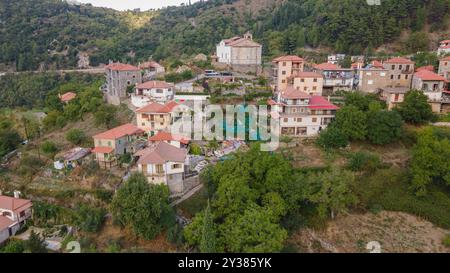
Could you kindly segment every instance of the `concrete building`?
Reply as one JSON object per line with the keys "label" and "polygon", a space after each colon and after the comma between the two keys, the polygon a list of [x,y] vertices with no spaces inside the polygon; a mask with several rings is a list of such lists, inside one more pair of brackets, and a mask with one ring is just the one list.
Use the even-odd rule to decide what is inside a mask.
{"label": "concrete building", "polygon": [[275,91],[285,90],[288,85],[288,78],[299,73],[304,71],[304,59],[300,57],[291,55],[289,56],[282,56],[277,58],[272,61],[273,65],[273,75],[275,82]]}
{"label": "concrete building", "polygon": [[217,45],[216,50],[216,54],[218,58],[218,62],[232,66],[237,66],[241,65],[248,66],[258,66],[262,64],[262,45],[253,41],[253,36],[248,32],[242,37],[234,37],[229,39],[223,40]]}
{"label": "concrete building", "polygon": [[139,144],[138,139],[144,135],[144,131],[136,126],[132,124],[126,124],[93,136],[94,142],[94,148],[91,153],[95,154],[95,158],[99,165],[104,168],[108,168],[117,165],[117,155],[122,155],[128,153],[133,153],[138,150],[141,145]]}
{"label": "concrete building", "polygon": [[403,102],[406,94],[410,89],[405,87],[383,87],[382,89],[381,87],[379,92],[381,100],[385,101],[389,110],[391,110],[395,108],[398,104]]}
{"label": "concrete building", "polygon": [[444,58],[440,60],[439,67],[439,69],[438,74],[443,77],[449,82],[450,82],[450,56],[445,58]]}
{"label": "concrete building", "polygon": [[106,102],[114,105],[120,105],[121,102],[128,97],[127,90],[128,86],[139,84],[142,82],[142,77],[141,72],[139,68],[128,64],[116,63],[111,63],[105,67],[106,77],[106,84],[104,89]]}
{"label": "concrete building", "polygon": [[160,64],[154,61],[149,61],[139,64],[138,68],[142,71],[143,71],[143,81],[148,81],[153,79],[159,76],[161,76],[165,74],[165,67]]}
{"label": "concrete building", "polygon": [[322,96],[323,89],[324,79],[323,75],[313,72],[300,72],[294,75],[293,75],[288,79],[289,85],[298,90],[308,94],[312,96]]}
{"label": "concrete building", "polygon": [[143,107],[147,105],[151,102],[166,103],[173,100],[175,95],[175,89],[174,84],[169,83],[162,81],[149,81],[144,83],[136,85],[135,92],[131,97],[131,101],[134,106],[139,108]]}
{"label": "concrete building", "polygon": [[433,112],[437,113],[441,113],[441,108],[442,100],[443,96],[442,95],[445,88],[446,79],[443,77],[431,71],[427,70],[421,70],[423,71],[416,72],[413,77],[412,86],[413,89],[420,90],[428,97],[428,101],[432,108]]}
{"label": "concrete building", "polygon": [[412,79],[415,69],[415,63],[411,60],[404,58],[399,57],[395,58],[392,58],[384,62],[383,65],[384,69],[388,70],[388,84],[385,86],[392,87],[402,87],[411,88]]}
{"label": "concrete building", "polygon": [[321,96],[312,96],[289,86],[286,90],[278,93],[277,101],[269,100],[269,105],[271,105],[272,116],[278,116],[280,120],[280,135],[296,137],[313,137],[317,135],[328,126],[334,118],[338,107],[329,102],[328,100]]}
{"label": "concrete building", "polygon": [[177,103],[173,101],[165,104],[161,104],[156,102],[151,103],[137,110],[136,111],[137,124],[139,128],[143,130],[148,134],[152,136],[161,131],[165,131],[169,130],[171,124],[175,114],[174,111],[177,107],[179,109],[183,107]]}
{"label": "concrete building", "polygon": [[137,163],[138,167],[138,171],[147,177],[149,183],[158,184],[163,184],[169,187],[171,194],[178,194],[184,192],[184,187],[183,183],[185,176],[185,170],[190,169],[184,166],[189,166],[189,157],[186,149],[181,149],[173,146],[163,141],[156,143],[147,148],[137,152],[135,155],[138,159]]}
{"label": "concrete building", "polygon": [[314,65],[313,68],[314,72],[320,73],[324,76],[323,91],[324,94],[328,95],[340,90],[345,91],[349,91],[353,90],[354,86],[354,73],[353,69],[349,68],[342,68],[338,65],[329,63],[321,63],[323,64]]}

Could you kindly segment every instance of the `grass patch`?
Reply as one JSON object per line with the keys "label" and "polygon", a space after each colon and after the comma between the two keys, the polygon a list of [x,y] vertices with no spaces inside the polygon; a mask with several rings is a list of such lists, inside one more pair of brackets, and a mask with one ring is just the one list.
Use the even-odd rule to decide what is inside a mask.
{"label": "grass patch", "polygon": [[396,211],[409,213],[418,216],[431,222],[438,226],[445,228],[450,228],[450,217],[447,216],[450,209],[450,195],[447,188],[431,185],[428,189],[428,194],[424,197],[418,197],[409,190],[409,175],[407,171],[397,168],[385,169],[377,170],[373,175],[361,177],[354,186],[354,191],[359,197],[363,207],[370,210],[376,208],[391,211]]}

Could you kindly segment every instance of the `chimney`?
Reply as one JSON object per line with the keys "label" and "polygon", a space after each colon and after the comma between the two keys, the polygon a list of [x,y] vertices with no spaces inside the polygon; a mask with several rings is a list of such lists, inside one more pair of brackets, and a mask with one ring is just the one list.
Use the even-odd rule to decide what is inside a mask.
{"label": "chimney", "polygon": [[19,191],[14,191],[14,198],[19,199],[17,198],[21,198],[20,197],[21,192]]}

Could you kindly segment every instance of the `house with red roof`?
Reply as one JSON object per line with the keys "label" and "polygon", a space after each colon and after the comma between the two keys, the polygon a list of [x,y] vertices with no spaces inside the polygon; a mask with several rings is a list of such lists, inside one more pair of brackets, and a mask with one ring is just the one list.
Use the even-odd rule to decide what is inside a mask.
{"label": "house with red roof", "polygon": [[323,93],[327,94],[331,94],[339,90],[344,91],[348,91],[353,90],[354,86],[354,70],[350,68],[342,68],[340,65],[331,63],[322,63],[313,66],[313,70],[314,72],[322,74],[324,78],[323,89]]}
{"label": "house with red roof", "polygon": [[400,87],[411,88],[412,80],[415,69],[415,63],[407,58],[399,57],[396,57],[389,59],[383,63],[384,68],[388,70],[388,83],[385,87]]}
{"label": "house with red roof", "polygon": [[172,121],[180,115],[185,111],[189,111],[189,108],[186,106],[178,103],[174,101],[170,101],[165,104],[163,104],[156,102],[152,102],[145,106],[140,108],[135,111],[137,119],[137,126],[148,134],[152,136],[159,131],[165,131],[169,130]]}
{"label": "house with red roof", "polygon": [[189,158],[187,150],[185,149],[178,148],[163,141],[161,141],[151,145],[147,148],[139,151],[135,153],[135,157],[138,158],[137,165],[137,170],[148,178],[149,183],[158,184],[163,184],[169,187],[171,194],[178,194],[184,192],[184,187],[185,171],[189,165]]}
{"label": "house with red roof", "polygon": [[137,141],[144,135],[144,131],[133,124],[125,124],[93,136],[95,146],[92,150],[92,153],[95,154],[95,158],[101,167],[108,168],[117,164],[117,156],[129,153],[133,153],[139,149],[141,145],[139,145],[140,141]]}
{"label": "house with red roof", "polygon": [[314,95],[321,96],[323,91],[324,78],[323,75],[315,72],[300,72],[295,74],[288,78],[288,84],[294,88],[308,94],[312,96]]}
{"label": "house with red roof", "polygon": [[157,144],[160,142],[165,142],[175,147],[180,148],[186,148],[190,141],[187,137],[179,135],[175,135],[169,132],[165,131],[159,131],[154,135],[149,137],[148,140],[150,144]]}
{"label": "house with red roof", "polygon": [[128,86],[133,86],[142,82],[142,78],[141,71],[138,67],[128,64],[118,63],[111,63],[105,67],[106,81],[104,88],[105,98],[108,103],[115,105],[120,105],[121,102],[128,97],[127,90]]}
{"label": "house with red roof", "polygon": [[429,103],[432,107],[434,113],[441,113],[442,94],[445,89],[446,82],[447,82],[445,78],[431,71],[427,70],[422,70],[415,73],[413,77],[412,86],[413,89],[419,90],[423,91],[425,95],[427,95]]}
{"label": "house with red roof", "polygon": [[135,89],[135,93],[131,96],[131,101],[134,106],[139,108],[143,107],[147,105],[151,102],[165,103],[170,101],[174,99],[175,93],[175,89],[174,84],[163,81],[159,81],[153,80],[155,81],[148,81],[141,84],[136,85]]}
{"label": "house with red roof", "polygon": [[13,235],[25,224],[27,220],[31,218],[32,214],[32,202],[29,200],[20,198],[20,192],[14,192],[14,197],[4,196],[0,190],[0,244]]}
{"label": "house with red roof", "polygon": [[233,66],[260,66],[262,63],[262,45],[253,41],[253,36],[248,32],[242,37],[237,36],[229,39],[222,40],[216,47],[216,54],[218,58],[218,62],[221,63]]}
{"label": "house with red roof", "polygon": [[274,87],[275,91],[285,90],[288,85],[288,78],[299,73],[304,71],[304,63],[305,63],[304,59],[298,56],[292,55],[288,55],[286,56],[281,56],[277,58],[272,61],[273,65],[273,75],[276,86]]}
{"label": "house with red roof", "polygon": [[61,95],[59,95],[59,97],[61,101],[61,102],[66,104],[70,102],[71,101],[76,98],[77,94],[73,92],[68,92],[66,93],[65,93]]}
{"label": "house with red roof", "polygon": [[295,137],[312,137],[317,135],[329,125],[335,117],[336,112],[339,108],[330,102],[325,98],[321,96],[311,95],[295,88],[291,86],[285,90],[278,93],[277,101],[270,100],[268,105],[271,105],[272,112],[271,115],[280,119],[280,134],[283,135]]}
{"label": "house with red roof", "polygon": [[449,54],[450,52],[450,40],[444,40],[440,42],[440,45],[438,49],[438,54],[441,55]]}
{"label": "house with red roof", "polygon": [[151,80],[158,76],[162,76],[165,72],[165,67],[160,64],[154,61],[149,61],[138,64],[140,65],[137,66],[144,72],[143,79],[145,81]]}
{"label": "house with red roof", "polygon": [[388,70],[384,68],[381,62],[377,61],[373,61],[365,67],[357,70],[358,77],[356,81],[357,87],[358,90],[367,93],[377,93],[381,88],[385,87],[388,83]]}

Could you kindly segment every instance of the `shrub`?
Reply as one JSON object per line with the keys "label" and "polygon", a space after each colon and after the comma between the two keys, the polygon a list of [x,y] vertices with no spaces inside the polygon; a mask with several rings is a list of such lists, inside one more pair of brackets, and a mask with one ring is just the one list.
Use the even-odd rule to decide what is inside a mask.
{"label": "shrub", "polygon": [[450,235],[447,235],[443,240],[443,242],[442,242],[445,247],[450,248]]}
{"label": "shrub", "polygon": [[41,145],[41,149],[43,153],[52,157],[55,155],[58,150],[58,149],[55,143],[50,141],[46,141]]}
{"label": "shrub", "polygon": [[201,147],[197,144],[194,143],[190,144],[190,153],[193,155],[201,155],[202,153]]}
{"label": "shrub", "polygon": [[377,155],[366,152],[361,151],[350,155],[349,160],[347,166],[350,170],[355,171],[363,171],[372,172],[379,168],[381,161],[380,157]]}
{"label": "shrub", "polygon": [[346,147],[349,143],[349,140],[347,136],[335,126],[330,126],[325,130],[321,133],[317,141],[318,145],[324,148],[342,148]]}
{"label": "shrub", "polygon": [[70,142],[75,145],[79,145],[85,141],[86,140],[86,136],[84,132],[82,130],[78,129],[72,129],[66,133],[66,140]]}

